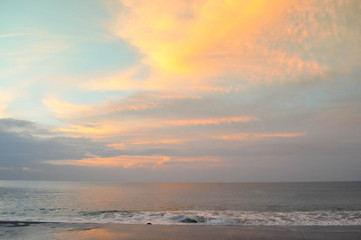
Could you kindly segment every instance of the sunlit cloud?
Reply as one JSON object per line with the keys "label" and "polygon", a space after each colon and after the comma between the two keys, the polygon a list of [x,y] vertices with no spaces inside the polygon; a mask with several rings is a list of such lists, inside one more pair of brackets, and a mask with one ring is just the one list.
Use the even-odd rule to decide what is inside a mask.
{"label": "sunlit cloud", "polygon": [[19,94],[20,93],[15,93],[14,90],[11,90],[7,88],[3,87],[0,86],[0,118],[4,118],[9,116],[8,109],[9,111],[8,107],[9,103],[16,98]]}
{"label": "sunlit cloud", "polygon": [[50,161],[46,161],[46,163],[61,165],[76,165],[80,166],[99,167],[121,167],[125,168],[136,167],[152,167],[156,165],[161,165],[165,162],[170,160],[170,158],[166,156],[134,156],[120,155],[122,156],[108,157],[109,158],[99,157],[86,158],[79,160],[68,160]]}
{"label": "sunlit cloud", "polygon": [[65,101],[61,101],[53,97],[48,97],[50,98],[43,99],[42,102],[54,113],[57,118],[64,119],[71,119],[76,118],[81,116],[84,117],[89,116],[89,115],[92,111],[93,107],[86,105],[75,104]]}
{"label": "sunlit cloud", "polygon": [[145,87],[145,78],[137,78],[136,75],[138,74],[139,68],[135,67],[126,70],[122,72],[114,74],[110,76],[92,80],[81,83],[81,87],[92,90],[96,90],[101,91],[108,90],[112,91],[119,90],[127,90],[125,91],[144,89]]}
{"label": "sunlit cloud", "polygon": [[197,93],[188,93],[165,91],[161,92],[145,92],[135,93],[125,97],[114,99],[116,100],[101,102],[95,105],[83,104],[78,104],[67,101],[61,100],[55,97],[50,96],[42,100],[43,104],[45,104],[50,111],[54,113],[57,118],[70,121],[81,120],[91,117],[98,116],[106,116],[112,113],[118,113],[124,111],[132,112],[135,111],[143,111],[156,108],[167,103],[168,100],[181,99],[190,99],[201,98]]}
{"label": "sunlit cloud", "polygon": [[122,150],[126,149],[126,145],[123,143],[114,143],[106,145],[111,148],[113,148],[117,150]]}
{"label": "sunlit cloud", "polygon": [[210,125],[227,124],[241,122],[248,122],[258,120],[257,118],[250,116],[238,116],[236,117],[225,117],[221,118],[195,119],[186,119],[172,120],[166,121],[166,124],[168,124],[176,126],[180,126],[197,125]]}
{"label": "sunlit cloud", "polygon": [[[236,123],[246,123],[259,120],[255,117],[251,116],[236,116],[232,117],[212,118],[206,118],[178,119],[156,118],[149,118],[114,120],[107,120],[99,121],[94,124],[91,123],[87,124],[73,124],[56,128],[53,130],[57,132],[67,133],[73,137],[80,136],[94,138],[106,138],[119,135],[121,134],[137,136],[137,133],[142,133],[142,132],[150,134],[149,131],[153,132],[157,129],[165,129],[181,127],[201,126],[224,125]],[[169,137],[166,139],[155,139],[152,136],[153,140],[150,142],[157,143],[183,142],[184,140]],[[149,140],[136,140],[132,143],[138,144],[142,142],[149,142]],[[155,132],[153,136],[157,135]]]}
{"label": "sunlit cloud", "polygon": [[[262,0],[252,1],[218,1],[214,0],[200,1],[182,1],[172,2],[159,0],[156,5],[153,1],[120,1],[126,10],[115,13],[114,22],[111,28],[119,37],[127,39],[131,44],[138,48],[145,56],[143,64],[151,66],[152,70],[149,80],[142,83],[144,88],[158,88],[175,86],[179,88],[186,87],[193,88],[208,85],[213,85],[214,77],[231,75],[254,81],[259,80],[266,81],[283,80],[287,77],[294,77],[300,74],[323,74],[325,68],[316,61],[306,59],[296,51],[290,51],[289,44],[302,42],[312,34],[318,34],[321,29],[306,25],[301,25],[293,14],[301,17],[306,13],[312,17],[306,21],[316,24],[315,11],[316,2],[304,3],[297,1],[281,1],[271,2]],[[282,47],[277,43],[282,42],[286,44]],[[115,83],[108,80],[108,84]],[[126,82],[131,82],[128,77]],[[186,81],[186,85],[180,83]]]}
{"label": "sunlit cloud", "polygon": [[0,34],[0,38],[7,38],[20,36],[25,34],[22,33],[11,33],[7,34]]}
{"label": "sunlit cloud", "polygon": [[7,101],[8,103],[11,99],[11,96],[7,95],[4,95],[0,96],[0,118],[4,118],[7,117],[6,111],[7,107]]}
{"label": "sunlit cloud", "polygon": [[183,164],[190,164],[205,163],[204,167],[208,163],[218,163],[222,161],[218,158],[212,157],[185,157],[163,156],[137,156],[121,155],[119,156],[103,158],[105,157],[98,157],[86,158],[78,160],[65,160],[49,161],[45,161],[45,163],[59,165],[72,165],[94,167],[111,167],[134,168],[151,168],[166,167],[166,165]]}
{"label": "sunlit cloud", "polygon": [[228,141],[250,141],[259,140],[267,138],[291,138],[304,136],[307,134],[305,133],[300,132],[298,133],[245,133],[228,135],[216,136],[212,137],[215,139],[223,140]]}
{"label": "sunlit cloud", "polygon": [[27,167],[23,167],[22,170],[22,171],[27,172],[39,172],[42,170]]}
{"label": "sunlit cloud", "polygon": [[[179,144],[183,143],[187,141],[186,139],[165,139],[159,138],[158,135],[156,139],[147,139],[137,138],[125,141],[127,145],[162,145]],[[116,149],[125,149],[126,145],[124,144],[110,144],[109,147],[113,147]]]}
{"label": "sunlit cloud", "polygon": [[117,134],[121,130],[114,127],[111,127],[111,125],[107,125],[107,126],[103,124],[102,126],[87,125],[83,124],[85,125],[73,125],[55,128],[54,131],[66,133],[69,133],[76,134],[72,136],[74,137],[79,136],[88,136],[86,135],[92,136],[96,138],[97,134],[103,136],[109,134]]}

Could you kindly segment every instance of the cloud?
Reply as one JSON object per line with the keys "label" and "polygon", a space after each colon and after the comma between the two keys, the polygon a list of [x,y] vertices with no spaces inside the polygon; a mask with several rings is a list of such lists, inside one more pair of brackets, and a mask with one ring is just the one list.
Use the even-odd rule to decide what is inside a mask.
{"label": "cloud", "polygon": [[[213,85],[216,77],[231,75],[251,81],[259,80],[264,81],[284,80],[303,74],[322,74],[325,68],[316,61],[304,58],[297,49],[290,50],[291,44],[306,44],[312,34],[318,36],[323,33],[322,28],[312,27],[317,23],[318,3],[314,1],[305,3],[298,1],[280,1],[272,2],[260,0],[256,1],[229,1],[203,0],[170,2],[160,0],[155,4],[148,1],[124,1],[120,1],[119,12],[114,12],[114,19],[111,28],[116,35],[127,40],[145,55],[143,64],[150,66],[152,70],[150,79],[142,82],[144,88],[159,88],[168,87],[182,88],[187,87],[191,88],[208,85]],[[105,81],[114,87],[121,86],[122,81]],[[310,19],[303,19],[304,15],[310,15]],[[126,81],[131,82],[129,73]],[[279,45],[281,41],[285,46]],[[300,25],[305,21],[306,25]]]}
{"label": "cloud", "polygon": [[[3,45],[7,48],[2,48],[0,56],[0,60],[4,59],[7,64],[6,70],[0,74],[0,78],[6,78],[18,75],[28,70],[32,67],[34,68],[38,68],[37,63],[45,59],[47,59],[54,54],[63,51],[71,45],[66,36],[48,33],[40,31],[36,29],[32,29],[27,32],[22,34],[16,34],[4,35],[7,36],[3,40],[11,41],[15,41],[10,45]],[[27,79],[22,80],[23,83],[29,81],[29,82],[36,81],[28,76]],[[7,40],[6,38],[9,37],[14,37],[19,36],[15,39]]]}
{"label": "cloud", "polygon": [[5,94],[0,96],[0,118],[3,118],[7,116],[6,111],[7,107],[7,103],[11,100],[11,96],[7,94]]}
{"label": "cloud", "polygon": [[80,159],[90,154],[95,154],[103,156],[108,156],[113,154],[116,152],[113,148],[107,147],[107,143],[99,143],[83,138],[74,138],[59,136],[51,130],[29,121],[10,119],[0,119],[0,165],[7,168],[23,168],[24,165],[31,169],[40,169],[41,162],[45,160],[73,159],[76,158]]}
{"label": "cloud", "polygon": [[61,101],[53,97],[48,97],[50,98],[43,99],[42,102],[54,113],[57,118],[65,120],[69,120],[73,118],[76,118],[80,116],[85,117],[90,115],[92,111],[93,108],[91,106],[75,104],[69,102],[63,101]]}
{"label": "cloud", "polygon": [[[59,35],[35,34],[22,38],[2,38],[2,41],[19,40],[23,43],[1,53],[12,67],[1,74],[12,88],[0,87],[0,117],[19,116],[56,122],[57,126],[49,127],[32,122],[10,118],[0,120],[0,164],[3,176],[27,176],[33,179],[40,175],[45,179],[66,178],[71,171],[73,179],[90,178],[124,180],[135,179],[150,180],[221,180],[238,181],[262,180],[359,179],[360,133],[360,78],[361,48],[359,42],[361,35],[360,5],[358,1],[327,1],[321,0],[299,1],[238,1],[206,0],[172,1],[119,0],[106,2],[113,14],[107,25],[119,41],[126,41],[139,58],[131,59],[127,70],[103,69],[91,69],[91,75],[74,75],[75,67],[66,66],[50,78],[38,74],[40,63],[52,54],[61,52],[69,46],[68,38]],[[30,77],[24,70],[34,66]],[[11,75],[12,70],[26,75]],[[58,69],[57,60],[51,71]],[[27,170],[38,169],[37,175]],[[28,98],[17,99],[26,94]]]}
{"label": "cloud", "polygon": [[178,164],[197,164],[202,163],[202,167],[212,166],[213,163],[217,163],[222,161],[214,157],[205,156],[199,157],[184,157],[162,156],[137,156],[121,155],[119,156],[104,158],[93,156],[88,158],[77,160],[67,160],[49,161],[45,161],[45,163],[53,164],[58,165],[73,165],[93,167],[111,167],[134,168],[153,168],[166,167],[170,165],[174,166]]}
{"label": "cloud", "polygon": [[143,77],[137,77],[137,76],[141,70],[139,67],[135,67],[128,69],[119,73],[113,73],[111,76],[95,79],[82,83],[81,86],[87,89],[100,91],[107,90],[111,91],[120,90],[124,90],[128,91],[133,90],[139,90],[144,89],[146,79]]}
{"label": "cloud", "polygon": [[[355,103],[359,102],[359,82],[338,80],[331,82],[313,83],[305,86],[299,83],[303,88],[287,86],[287,95],[281,87],[268,88],[265,94],[254,96],[252,92],[246,93],[254,98],[238,94],[223,96],[214,95],[200,98],[187,98],[167,99],[168,104],[160,112],[158,107],[149,111],[124,111],[108,125],[120,129],[98,134],[104,138],[92,141],[81,132],[67,137],[61,136],[61,132],[55,131],[35,123],[22,120],[4,119],[0,120],[0,167],[15,169],[11,171],[2,170],[2,176],[37,179],[63,179],[71,173],[71,179],[93,179],[89,174],[93,175],[94,179],[136,180],[130,176],[136,174],[138,180],[148,181],[149,179],[163,181],[177,180],[184,181],[184,172],[189,173],[188,180],[202,181],[211,179],[219,181],[304,180],[306,175],[308,180],[343,179],[356,179],[358,175],[360,131],[360,107]],[[21,169],[25,167],[42,170],[35,175]],[[312,93],[320,92],[316,87],[333,94],[320,96]],[[311,104],[303,99],[309,95],[316,98]],[[128,119],[128,125],[122,126],[120,119]],[[175,124],[174,119],[182,119],[185,124]],[[240,115],[227,117],[227,114],[235,113],[235,108]],[[98,122],[102,123],[110,120],[101,118]],[[211,106],[208,110],[198,106]],[[96,129],[96,125],[83,126]],[[243,116],[253,116],[250,120]],[[89,137],[96,135],[90,132]],[[157,124],[157,119],[163,120]],[[308,102],[313,98],[307,97]]]}
{"label": "cloud", "polygon": [[212,138],[228,141],[239,141],[237,140],[243,141],[258,140],[266,138],[290,138],[304,136],[307,134],[303,133],[255,133],[251,134],[247,133],[242,133],[244,134],[235,134],[229,135],[215,136]]}
{"label": "cloud", "polygon": [[22,33],[10,33],[8,34],[0,34],[0,38],[8,38],[20,36],[25,35]]}
{"label": "cloud", "polygon": [[38,131],[39,129],[39,127],[35,123],[28,121],[15,119],[9,118],[2,118],[4,119],[0,119],[0,129],[1,131],[12,132],[20,132],[33,133]]}
{"label": "cloud", "polygon": [[225,117],[221,118],[195,119],[181,119],[171,120],[165,121],[165,124],[168,124],[178,126],[198,125],[210,125],[227,124],[241,122],[248,122],[252,121],[257,120],[257,118],[250,116],[237,116],[235,117]]}
{"label": "cloud", "polygon": [[125,97],[115,99],[110,101],[106,101],[95,105],[77,104],[55,98],[53,95],[43,99],[42,101],[50,111],[54,113],[57,118],[71,122],[79,120],[90,119],[95,116],[106,116],[112,114],[112,113],[144,111],[153,109],[165,104],[169,101],[179,99],[196,98],[200,98],[199,94],[167,91],[162,91],[158,92],[154,91],[148,91],[144,92],[135,92]]}
{"label": "cloud", "polygon": [[[210,118],[206,118],[204,117],[199,119],[195,118],[187,119],[178,119],[172,118],[172,119],[157,117],[141,117],[138,119],[124,119],[120,120],[102,119],[98,119],[94,125],[93,123],[79,125],[75,124],[68,126],[59,127],[54,129],[58,132],[64,133],[68,133],[72,136],[80,136],[92,138],[102,138],[107,139],[112,137],[121,135],[125,136],[129,134],[139,138],[141,133],[147,134],[147,132],[156,130],[157,129],[169,129],[183,127],[187,127],[223,125],[227,125],[241,123],[246,123],[258,120],[257,118],[250,116],[230,116],[232,117]],[[165,143],[170,139],[174,142],[181,142],[186,140],[184,139],[176,139],[169,137],[163,140],[159,136],[150,142],[158,143],[162,142]],[[138,139],[130,142],[136,143],[149,141],[150,140]],[[134,134],[136,132],[139,134]]]}
{"label": "cloud", "polygon": [[[174,90],[189,89],[203,91],[238,89],[246,82],[283,82],[304,80],[313,76],[323,76],[337,68],[350,72],[350,68],[359,67],[361,50],[357,41],[361,35],[360,26],[360,17],[357,10],[361,8],[356,1],[296,1],[275,1],[271,2],[262,0],[252,1],[234,1],[200,0],[170,2],[163,0],[158,0],[156,4],[145,1],[118,0],[108,3],[109,9],[113,14],[113,18],[109,23],[109,29],[117,36],[127,41],[144,54],[143,60],[129,70],[83,84],[87,88],[98,90]],[[233,79],[232,83],[224,79]]]}
{"label": "cloud", "polygon": [[[64,121],[68,121],[68,124],[53,129],[54,131],[65,134],[72,137],[83,137],[95,139],[105,139],[117,136],[138,135],[145,133],[152,129],[161,129],[197,126],[228,125],[242,123],[247,123],[260,120],[256,116],[242,115],[234,115],[231,109],[227,112],[223,112],[226,108],[211,96],[190,93],[159,91],[151,91],[147,92],[138,92],[126,97],[104,102],[93,106],[76,104],[51,98],[43,99],[43,101],[52,112],[54,112],[56,117]],[[173,139],[169,136],[161,139]],[[140,142],[144,140],[134,140],[134,142]],[[204,107],[204,104],[208,105],[213,107]]]}
{"label": "cloud", "polygon": [[27,172],[39,172],[42,170],[36,169],[35,169],[27,167],[23,167],[22,170],[22,171]]}
{"label": "cloud", "polygon": [[0,172],[1,170],[6,171],[13,171],[14,169],[15,168],[1,167],[0,168]]}
{"label": "cloud", "polygon": [[[9,111],[8,107],[10,102],[17,98],[20,94],[13,89],[7,88],[9,87],[4,87],[0,86],[0,93],[1,91],[0,98],[0,118],[4,118],[9,116]],[[0,77],[1,79],[1,75]]]}

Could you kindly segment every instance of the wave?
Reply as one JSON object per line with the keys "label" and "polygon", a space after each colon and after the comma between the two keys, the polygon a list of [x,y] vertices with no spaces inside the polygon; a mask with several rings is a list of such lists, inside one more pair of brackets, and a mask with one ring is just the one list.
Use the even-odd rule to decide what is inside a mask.
{"label": "wave", "polygon": [[82,211],[73,216],[54,216],[50,215],[34,216],[17,216],[5,214],[0,215],[0,221],[37,222],[51,222],[74,223],[106,223],[129,224],[148,224],[146,223],[167,225],[190,224],[213,225],[275,225],[298,226],[320,226],[339,225],[343,226],[350,225],[361,225],[361,211],[324,211],[302,212],[262,212],[240,211],[232,211],[228,210],[220,211],[197,211],[193,210],[185,211],[128,211],[108,210],[106,211]]}

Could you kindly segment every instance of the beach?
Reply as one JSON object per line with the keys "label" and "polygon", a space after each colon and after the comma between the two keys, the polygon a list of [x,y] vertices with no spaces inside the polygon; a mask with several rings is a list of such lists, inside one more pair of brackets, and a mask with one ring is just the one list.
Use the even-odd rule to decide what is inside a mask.
{"label": "beach", "polygon": [[286,240],[304,240],[308,239],[317,240],[334,240],[338,239],[347,240],[357,240],[361,239],[361,226],[223,226],[195,225],[151,225],[129,224],[81,224],[59,223],[14,222],[6,221],[0,223],[0,239],[27,239],[31,240],[54,239],[78,239],[127,239],[131,240],[140,239],[161,240],[170,239],[174,240],[179,239],[193,239],[200,240],[221,239],[230,240],[238,239],[259,240],[263,239]]}

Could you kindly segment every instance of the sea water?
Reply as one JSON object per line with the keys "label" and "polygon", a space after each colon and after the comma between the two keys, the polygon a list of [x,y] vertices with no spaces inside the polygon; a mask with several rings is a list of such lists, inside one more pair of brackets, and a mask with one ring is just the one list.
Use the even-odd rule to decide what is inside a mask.
{"label": "sea water", "polygon": [[0,181],[0,221],[45,222],[85,223],[156,224],[257,225],[291,225],[295,226],[312,225],[361,225],[361,182],[279,183],[106,183],[72,182],[22,181]]}

